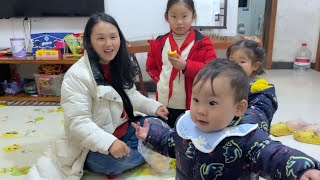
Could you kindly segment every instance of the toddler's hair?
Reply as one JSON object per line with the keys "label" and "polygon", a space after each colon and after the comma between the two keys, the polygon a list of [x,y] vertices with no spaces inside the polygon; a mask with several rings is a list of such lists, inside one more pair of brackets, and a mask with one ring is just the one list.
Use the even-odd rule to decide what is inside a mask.
{"label": "toddler's hair", "polygon": [[257,63],[255,62],[260,62],[260,66],[254,73],[253,71],[253,76],[262,74],[265,72],[263,68],[263,67],[265,63],[265,52],[263,48],[255,41],[251,40],[241,40],[237,42],[229,47],[226,54],[229,59],[232,54],[233,53],[238,50],[244,50],[244,51],[248,56],[252,62],[252,64]]}
{"label": "toddler's hair", "polygon": [[192,0],[168,0],[166,9],[165,13],[165,17],[167,20],[168,12],[173,5],[180,2],[184,3],[185,5],[193,14],[194,16],[196,13],[195,7],[194,5],[194,1]]}
{"label": "toddler's hair", "polygon": [[[201,83],[200,87],[207,81],[211,81],[211,85],[215,78],[222,76],[227,78],[230,79],[230,85],[233,90],[234,94],[235,103],[239,102],[244,99],[247,100],[248,98],[248,92],[247,92],[249,87],[248,82],[249,81],[245,71],[244,70],[239,64],[234,61],[231,60],[226,58],[218,58],[210,62],[203,68],[198,73],[195,78],[192,86],[194,87],[197,83]],[[212,90],[213,92],[213,88],[212,86]]]}

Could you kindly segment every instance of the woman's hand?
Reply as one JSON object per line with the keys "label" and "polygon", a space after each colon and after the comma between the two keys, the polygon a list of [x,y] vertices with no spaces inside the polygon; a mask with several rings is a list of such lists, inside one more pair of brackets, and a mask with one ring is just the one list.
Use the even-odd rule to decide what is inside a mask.
{"label": "woman's hand", "polygon": [[181,57],[178,53],[177,56],[178,57],[174,57],[168,56],[168,58],[173,67],[179,70],[185,70],[187,65],[187,62],[181,59]]}
{"label": "woman's hand", "polygon": [[300,180],[320,180],[320,171],[315,169],[311,169],[306,171],[305,172],[301,177]]}
{"label": "woman's hand", "polygon": [[109,151],[116,159],[121,158],[124,156],[125,156],[129,157],[130,155],[130,150],[126,144],[122,141],[118,139],[116,140],[115,140],[111,146],[110,145]]}
{"label": "woman's hand", "polygon": [[144,142],[145,141],[149,131],[149,124],[147,118],[144,122],[143,127],[141,127],[140,122],[136,122],[138,123],[136,125],[133,121],[131,124],[136,130],[135,135],[136,133],[137,138],[138,138]]}
{"label": "woman's hand", "polygon": [[160,106],[160,108],[159,106],[155,114],[160,117],[166,120],[168,120],[168,117],[167,117],[169,113],[168,109],[164,106]]}

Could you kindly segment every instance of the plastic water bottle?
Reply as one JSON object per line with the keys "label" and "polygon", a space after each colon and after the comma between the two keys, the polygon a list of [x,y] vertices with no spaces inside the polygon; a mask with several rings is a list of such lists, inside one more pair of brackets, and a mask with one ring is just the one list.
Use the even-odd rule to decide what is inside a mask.
{"label": "plastic water bottle", "polygon": [[302,43],[302,45],[300,49],[296,53],[293,65],[293,69],[297,71],[306,71],[310,70],[311,66],[311,56],[312,56],[311,52],[307,46],[307,44],[306,43]]}

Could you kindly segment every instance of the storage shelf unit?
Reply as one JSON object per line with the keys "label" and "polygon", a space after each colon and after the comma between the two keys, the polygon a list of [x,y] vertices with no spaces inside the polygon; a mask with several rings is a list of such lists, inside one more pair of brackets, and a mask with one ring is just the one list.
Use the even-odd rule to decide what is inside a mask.
{"label": "storage shelf unit", "polygon": [[[1,57],[0,58],[0,64],[73,64],[79,59],[73,57],[60,59],[50,60],[41,60],[37,59],[33,56],[28,56],[24,58],[15,58],[11,56],[3,56]],[[60,101],[60,97],[58,96],[41,96],[43,95],[32,96],[28,94],[24,93],[19,93],[21,94],[13,95],[8,95],[0,96],[0,101]]]}

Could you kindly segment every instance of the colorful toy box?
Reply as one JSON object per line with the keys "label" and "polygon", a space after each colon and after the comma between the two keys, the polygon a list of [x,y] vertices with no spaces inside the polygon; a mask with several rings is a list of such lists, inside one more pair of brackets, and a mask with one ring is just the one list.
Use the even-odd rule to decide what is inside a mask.
{"label": "colorful toy box", "polygon": [[69,34],[74,34],[71,32],[65,32],[61,33],[41,33],[31,34],[32,46],[32,51],[33,55],[35,55],[37,50],[42,49],[54,49],[55,47],[56,42],[61,41],[63,41],[65,36]]}
{"label": "colorful toy box", "polygon": [[79,57],[81,57],[82,56],[84,52],[83,41],[83,33],[78,33],[74,34],[70,34],[66,36],[65,36],[64,40],[66,43],[68,47],[74,56]]}

